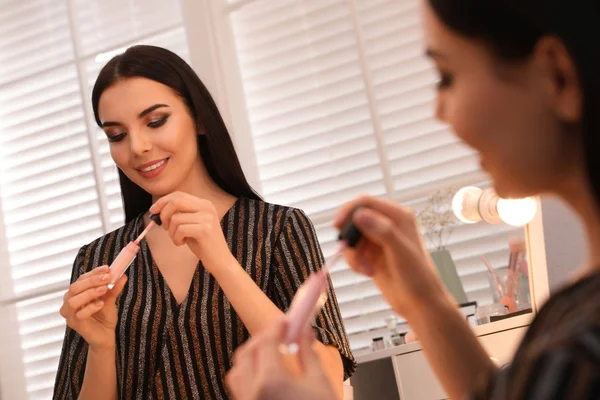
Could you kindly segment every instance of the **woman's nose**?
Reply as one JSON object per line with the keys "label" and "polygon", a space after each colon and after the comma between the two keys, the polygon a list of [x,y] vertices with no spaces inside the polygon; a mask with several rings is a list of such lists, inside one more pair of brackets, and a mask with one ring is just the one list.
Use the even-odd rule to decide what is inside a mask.
{"label": "woman's nose", "polygon": [[146,152],[152,149],[152,144],[148,137],[144,133],[140,132],[130,132],[130,149],[133,154],[137,155],[141,155]]}

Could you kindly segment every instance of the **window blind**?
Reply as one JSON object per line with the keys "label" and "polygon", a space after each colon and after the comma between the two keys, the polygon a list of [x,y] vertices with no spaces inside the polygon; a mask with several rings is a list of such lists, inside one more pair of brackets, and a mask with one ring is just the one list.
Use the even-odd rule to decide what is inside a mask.
{"label": "window blind", "polygon": [[[332,254],[336,247],[337,232],[331,226],[334,211],[341,204],[362,193],[391,198],[417,210],[426,205],[428,197],[438,190],[470,184],[485,187],[488,183],[473,152],[460,144],[447,127],[435,121],[433,115],[436,73],[423,54],[418,0],[283,0],[276,3],[266,0],[241,2],[224,2],[231,26],[263,193],[267,200],[303,208],[314,222],[325,256]],[[505,225],[458,225],[448,244],[469,299],[483,304],[492,303],[485,267],[479,257],[485,253],[495,267],[507,262],[507,236],[520,231]],[[330,272],[351,344],[355,351],[366,350],[372,338],[388,334],[384,319],[393,313],[371,281],[351,271],[347,265],[341,263]]]}
{"label": "window blind", "polygon": [[7,333],[6,337],[18,337],[18,343],[0,340],[0,346],[13,346],[19,349],[20,360],[10,359],[0,360],[6,369],[13,366],[24,369],[25,388],[11,388],[3,381],[1,397],[11,398],[8,393],[27,393],[28,399],[47,399],[51,397],[64,331],[64,322],[58,311],[69,282],[73,262],[78,248],[124,223],[115,165],[111,160],[105,135],[95,124],[90,104],[91,88],[101,67],[115,54],[136,43],[155,44],[172,50],[187,59],[188,50],[179,2],[147,1],[32,0],[26,1],[0,0],[0,184],[0,200],[3,225],[3,245],[7,250],[7,259],[0,261],[10,267],[0,269],[1,278],[10,282],[1,286],[0,307],[10,308],[17,320],[16,326],[6,327],[18,331],[15,336]]}
{"label": "window blind", "polygon": [[285,204],[295,204],[311,215],[331,212],[342,202],[366,190],[381,195],[385,193],[373,129],[368,112],[368,101],[357,55],[355,35],[347,6],[343,0],[305,1],[281,1],[274,7],[269,1],[256,1],[232,15],[238,54],[264,195],[273,201]]}

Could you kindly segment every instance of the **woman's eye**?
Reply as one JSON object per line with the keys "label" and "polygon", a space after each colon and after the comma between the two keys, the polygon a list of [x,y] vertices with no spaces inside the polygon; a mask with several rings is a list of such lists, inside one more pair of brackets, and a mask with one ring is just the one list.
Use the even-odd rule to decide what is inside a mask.
{"label": "woman's eye", "polygon": [[147,125],[151,128],[158,128],[164,125],[166,122],[168,118],[168,116],[165,116],[155,120],[150,121]]}
{"label": "woman's eye", "polygon": [[443,73],[440,76],[440,78],[437,83],[437,88],[440,89],[444,89],[448,88],[452,85],[453,81],[453,77],[449,74]]}
{"label": "woman's eye", "polygon": [[119,133],[119,134],[108,136],[109,143],[110,142],[118,142],[122,141],[125,137],[126,133]]}

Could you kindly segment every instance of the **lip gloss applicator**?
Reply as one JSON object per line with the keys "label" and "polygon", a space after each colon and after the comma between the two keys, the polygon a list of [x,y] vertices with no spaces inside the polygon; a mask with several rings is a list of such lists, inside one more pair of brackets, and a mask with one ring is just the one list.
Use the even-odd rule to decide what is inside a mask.
{"label": "lip gloss applicator", "polygon": [[148,225],[135,240],[130,242],[124,247],[113,261],[109,268],[110,280],[109,284],[107,285],[108,289],[113,289],[116,283],[132,263],[140,249],[139,244],[140,242],[155,225],[161,225],[162,223],[158,214],[150,214],[150,222]]}
{"label": "lip gloss applicator", "polygon": [[283,343],[288,353],[294,353],[298,351],[298,345],[304,332],[323,306],[327,298],[326,292],[328,285],[328,279],[329,271],[341,257],[345,249],[349,247],[354,248],[362,238],[362,234],[357,228],[350,217],[349,221],[345,224],[338,236],[340,243],[337,251],[327,259],[324,267],[320,271],[316,272],[309,276],[296,292],[286,316],[288,323],[287,332]]}

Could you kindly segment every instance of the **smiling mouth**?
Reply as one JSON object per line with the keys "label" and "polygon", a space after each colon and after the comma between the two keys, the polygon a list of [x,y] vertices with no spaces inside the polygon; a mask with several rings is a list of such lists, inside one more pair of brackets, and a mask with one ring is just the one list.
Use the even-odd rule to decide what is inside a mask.
{"label": "smiling mouth", "polygon": [[152,165],[142,169],[139,169],[139,171],[144,172],[149,172],[154,170],[160,167],[166,163],[168,159],[169,158],[166,158]]}

